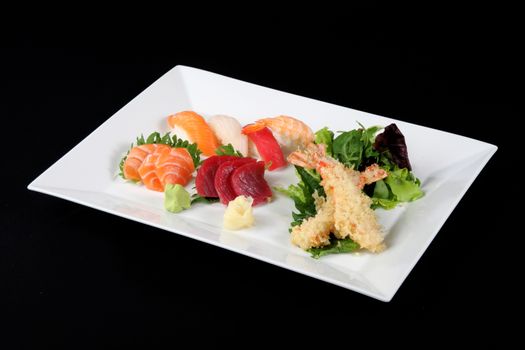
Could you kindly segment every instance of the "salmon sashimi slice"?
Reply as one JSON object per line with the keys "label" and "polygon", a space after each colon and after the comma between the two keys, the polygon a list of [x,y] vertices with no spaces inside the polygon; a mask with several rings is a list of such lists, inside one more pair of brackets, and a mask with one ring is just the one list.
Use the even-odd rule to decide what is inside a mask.
{"label": "salmon sashimi slice", "polygon": [[158,157],[156,161],[156,174],[163,188],[164,188],[166,184],[179,184],[183,186],[187,185],[191,178],[194,171],[194,164],[191,156],[185,148],[172,148],[172,149],[164,151],[158,154]]}
{"label": "salmon sashimi slice", "polygon": [[148,155],[158,151],[159,150],[164,150],[171,147],[161,144],[146,144],[138,146],[132,148],[126,158],[123,169],[123,173],[125,178],[131,180],[140,181],[141,177],[138,170]]}
{"label": "salmon sashimi slice", "polygon": [[222,163],[218,168],[215,175],[214,184],[221,202],[221,203],[226,204],[235,199],[237,195],[234,190],[231,183],[231,174],[238,168],[248,163],[257,162],[254,158],[245,157],[247,158],[240,158]]}
{"label": "salmon sashimi slice", "polygon": [[206,122],[202,116],[192,111],[183,111],[168,117],[168,126],[173,129],[172,131],[180,138],[186,139],[197,144],[198,147],[204,155],[211,156],[215,154],[215,151],[220,145],[211,127]]}
{"label": "salmon sashimi slice", "polygon": [[138,172],[143,183],[144,183],[145,187],[151,190],[162,192],[164,189],[158,176],[156,172],[157,168],[156,163],[159,157],[159,153],[153,153],[148,155],[147,155],[144,161],[138,169]]}

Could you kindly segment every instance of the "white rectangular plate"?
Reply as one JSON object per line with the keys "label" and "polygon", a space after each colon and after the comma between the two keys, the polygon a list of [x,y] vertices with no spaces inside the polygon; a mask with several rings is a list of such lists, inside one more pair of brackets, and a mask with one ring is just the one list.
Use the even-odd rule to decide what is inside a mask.
{"label": "white rectangular plate", "polygon": [[[476,177],[496,150],[496,146],[464,137],[286,93],[185,66],[176,66],[120,110],[31,183],[29,189],[55,196],[218,246],[356,291],[383,301],[390,301],[404,280]],[[206,117],[216,114],[226,114],[238,118],[243,125],[259,118],[284,114],[294,116],[304,121],[314,130],[327,126],[334,130],[347,130],[357,128],[357,120],[366,126],[396,123],[405,136],[414,173],[422,180],[425,196],[421,199],[391,211],[377,210],[380,222],[385,227],[387,250],[379,254],[362,253],[333,255],[316,260],[300,249],[290,244],[288,229],[293,208],[292,201],[277,193],[272,203],[254,208],[256,222],[253,228],[235,232],[222,229],[222,216],[226,207],[218,203],[211,205],[198,204],[180,214],[172,214],[163,210],[163,195],[129,183],[117,177],[119,160],[125,153],[136,136],[154,131],[168,131],[166,120],[167,115],[183,110],[194,110]],[[297,182],[291,166],[285,170],[266,173],[270,186],[284,186]]]}

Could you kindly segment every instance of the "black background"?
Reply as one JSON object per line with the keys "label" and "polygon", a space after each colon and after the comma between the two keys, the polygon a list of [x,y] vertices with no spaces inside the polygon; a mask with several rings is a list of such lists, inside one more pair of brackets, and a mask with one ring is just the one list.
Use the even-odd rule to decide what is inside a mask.
{"label": "black background", "polygon": [[[178,13],[167,19],[148,16],[119,19],[118,24],[95,16],[77,23],[77,18],[56,22],[41,19],[3,27],[2,60],[2,134],[5,141],[0,214],[1,317],[5,320],[2,332],[21,346],[30,344],[51,345],[173,344],[195,332],[194,342],[247,335],[263,340],[282,333],[294,339],[359,337],[359,325],[383,331],[397,325],[411,331],[439,319],[446,319],[439,326],[466,335],[492,337],[494,324],[504,322],[504,313],[517,309],[516,289],[506,273],[517,250],[512,204],[523,192],[507,183],[517,175],[514,137],[521,132],[517,103],[520,79],[518,25],[510,9],[474,9],[457,14],[453,8],[431,19],[426,8],[403,21],[386,10],[374,6],[365,9],[365,20],[360,8],[340,15],[318,14],[314,16],[276,15],[256,18],[240,16],[217,19]],[[371,298],[215,247],[26,189],[32,180],[141,91],[177,64],[184,64],[269,87],[482,140],[500,146],[390,303],[376,301]]]}

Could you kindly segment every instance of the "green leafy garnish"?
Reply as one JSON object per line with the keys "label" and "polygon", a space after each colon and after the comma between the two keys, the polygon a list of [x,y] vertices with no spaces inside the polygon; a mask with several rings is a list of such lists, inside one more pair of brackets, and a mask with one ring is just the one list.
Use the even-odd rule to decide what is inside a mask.
{"label": "green leafy garnish", "polygon": [[326,153],[331,156],[333,155],[333,148],[334,132],[330,131],[326,126],[315,133],[315,143],[318,144],[322,144],[326,145]]}
{"label": "green leafy garnish", "polygon": [[299,225],[306,219],[316,215],[317,211],[316,210],[314,195],[315,191],[320,196],[326,197],[326,195],[323,188],[320,183],[321,179],[320,175],[314,170],[309,170],[295,165],[296,173],[300,180],[297,185],[290,185],[287,189],[281,188],[275,188],[275,189],[291,198],[294,202],[297,212],[292,212],[293,220],[291,224],[292,227]]}
{"label": "green leafy garnish", "polygon": [[333,140],[333,156],[346,166],[360,171],[370,160],[373,164],[380,154],[373,147],[375,135],[382,127],[374,126],[366,129],[360,124],[361,128],[349,131],[343,132]]}
{"label": "green leafy garnish", "polygon": [[[196,170],[200,166],[201,162],[200,156],[202,152],[198,148],[197,143],[190,143],[189,141],[180,139],[176,135],[170,136],[169,132],[161,136],[160,132],[153,132],[146,138],[142,135],[136,138],[135,146],[140,146],[146,144],[165,144],[171,147],[176,148],[186,148],[191,156],[194,163]],[[126,179],[123,173],[123,168],[128,155],[130,151],[134,146],[133,142],[129,149],[124,157],[120,160],[119,165],[119,174],[122,178]]]}
{"label": "green leafy garnish", "polygon": [[222,145],[218,147],[215,151],[216,154],[221,156],[222,155],[227,155],[232,156],[243,157],[242,153],[234,149],[233,145],[231,144],[227,144],[229,145]]}
{"label": "green leafy garnish", "polygon": [[391,167],[383,165],[389,174],[385,179],[375,182],[373,192],[371,196],[373,209],[379,208],[388,209],[392,209],[402,202],[410,202],[421,198],[424,194],[421,188],[421,182],[406,168],[400,169],[396,166]]}
{"label": "green leafy garnish", "polygon": [[375,183],[375,185],[373,193],[371,197],[372,201],[372,208],[375,209],[380,207],[384,209],[392,209],[396,207],[399,203],[399,201],[395,199],[392,192],[387,185],[384,180],[380,180]]}
{"label": "green leafy garnish", "polygon": [[349,238],[341,239],[337,239],[333,236],[330,241],[330,244],[322,247],[316,248],[311,248],[306,250],[311,254],[313,258],[317,259],[325,255],[331,254],[346,253],[353,252],[361,248],[360,247],[359,244]]}
{"label": "green leafy garnish", "polygon": [[[407,202],[415,200],[423,196],[419,180],[406,168],[400,169],[396,164],[410,164],[403,135],[394,123],[386,127],[384,132],[378,135],[381,139],[380,146],[377,150],[376,133],[383,128],[376,126],[366,128],[361,123],[359,129],[343,132],[332,141],[332,156],[346,166],[362,171],[366,166],[376,163],[390,174],[385,179],[365,187],[365,191],[372,199],[372,208],[392,209],[402,202]],[[333,133],[325,127],[316,132],[316,143],[322,143],[327,145],[327,154]]]}
{"label": "green leafy garnish", "polygon": [[196,193],[191,196],[191,205],[195,204],[196,203],[204,203],[209,204],[219,202],[220,199],[219,198],[209,197],[203,197]]}

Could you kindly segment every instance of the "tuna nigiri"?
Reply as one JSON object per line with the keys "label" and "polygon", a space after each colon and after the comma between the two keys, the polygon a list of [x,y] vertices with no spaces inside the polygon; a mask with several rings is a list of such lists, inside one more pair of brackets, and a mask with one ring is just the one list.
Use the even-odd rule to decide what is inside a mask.
{"label": "tuna nigiri", "polygon": [[281,147],[282,151],[286,155],[294,151],[300,146],[304,147],[314,141],[315,136],[311,129],[303,122],[293,117],[280,115],[276,117],[259,119],[255,123],[255,125],[263,126],[269,128]]}
{"label": "tuna nigiri", "polygon": [[209,127],[211,127],[220,143],[224,145],[230,144],[238,151],[244,155],[248,155],[248,139],[246,135],[242,134],[242,128],[240,123],[234,118],[229,116],[223,115],[215,115],[208,120]]}
{"label": "tuna nigiri", "polygon": [[284,166],[287,164],[282,151],[277,141],[270,130],[261,124],[251,124],[243,127],[243,132],[255,145],[260,156],[267,163],[271,163],[268,170],[274,170]]}
{"label": "tuna nigiri", "polygon": [[191,142],[195,142],[204,155],[209,156],[214,155],[216,150],[220,145],[212,129],[206,122],[202,116],[192,111],[183,111],[168,117],[168,125],[177,136],[190,141]]}

